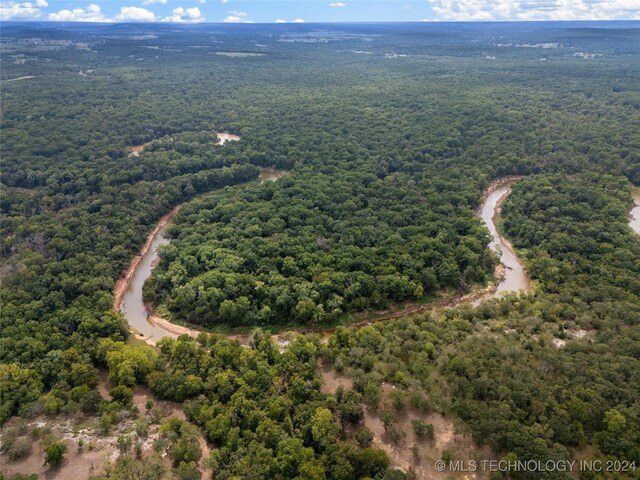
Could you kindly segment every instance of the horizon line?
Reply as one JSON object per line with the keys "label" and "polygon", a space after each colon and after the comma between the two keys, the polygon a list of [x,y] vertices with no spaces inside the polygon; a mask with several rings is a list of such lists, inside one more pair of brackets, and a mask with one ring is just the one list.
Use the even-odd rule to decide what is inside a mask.
{"label": "horizon line", "polygon": [[42,19],[20,20],[15,20],[11,19],[7,20],[0,19],[0,23],[39,23],[62,24],[110,25],[117,24],[140,25],[159,25],[163,24],[172,25],[205,25],[210,24],[236,26],[267,25],[295,25],[299,26],[315,24],[428,24],[432,23],[439,24],[480,24],[503,23],[556,23],[560,22],[573,23],[618,22],[634,22],[640,24],[640,19],[558,19],[534,20],[528,19],[524,20],[520,19],[498,20],[423,20],[389,21],[312,21],[296,22],[292,21],[288,22],[262,22],[258,21],[248,22],[228,22],[220,21],[186,22],[146,21],[112,21],[108,20],[95,22],[81,21],[59,21]]}

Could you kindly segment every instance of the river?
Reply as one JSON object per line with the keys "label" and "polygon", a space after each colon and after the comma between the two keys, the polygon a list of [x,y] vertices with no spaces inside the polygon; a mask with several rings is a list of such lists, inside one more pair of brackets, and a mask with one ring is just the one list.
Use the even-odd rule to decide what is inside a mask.
{"label": "river", "polygon": [[[164,336],[175,338],[181,334],[198,335],[197,330],[173,324],[161,318],[151,315],[143,301],[142,289],[145,282],[150,276],[158,258],[158,248],[170,242],[164,235],[166,227],[179,211],[180,207],[176,207],[173,211],[164,216],[148,238],[139,256],[134,259],[126,274],[118,283],[115,296],[114,309],[122,311],[130,326],[135,331],[149,343],[154,344]],[[478,296],[444,299],[441,306],[437,301],[433,305],[419,306],[398,312],[388,317],[382,316],[378,319],[394,318],[400,314],[404,316],[447,305],[455,306],[465,301],[472,301],[475,305],[488,298],[499,297],[508,292],[530,291],[530,280],[523,265],[517,257],[508,241],[499,235],[496,222],[501,204],[508,195],[517,178],[507,178],[496,181],[486,190],[484,200],[478,213],[489,229],[492,239],[489,247],[501,254],[500,260],[504,268],[504,273],[496,288],[477,293]],[[260,183],[275,181],[288,172],[264,167],[260,173]],[[248,335],[229,335],[243,343],[248,341]]]}
{"label": "river", "polygon": [[[224,132],[218,132],[216,133],[218,140],[215,145],[223,145],[227,142],[232,141],[238,141],[242,138],[240,136]],[[128,157],[138,157],[151,142],[147,142],[147,143],[139,145],[128,147],[130,152]],[[168,138],[172,141],[174,140],[173,136]],[[24,78],[32,78],[30,77],[21,77]],[[18,78],[13,80],[19,80]]]}
{"label": "river", "polygon": [[531,291],[531,282],[524,266],[515,253],[510,243],[499,234],[497,222],[499,216],[501,204],[511,192],[514,183],[519,180],[516,178],[510,178],[492,183],[486,194],[480,210],[480,217],[486,225],[491,235],[490,248],[500,255],[500,262],[504,267],[504,274],[492,296],[498,298],[509,292],[518,292],[522,290],[527,293]]}
{"label": "river", "polygon": [[[184,333],[189,334],[195,332],[190,329],[176,325],[170,324],[166,321],[154,317],[150,317],[149,312],[143,301],[142,289],[145,282],[151,275],[153,269],[158,259],[158,250],[160,246],[168,244],[170,240],[165,235],[166,227],[179,211],[181,207],[177,207],[168,214],[164,216],[148,238],[139,256],[134,259],[126,274],[117,284],[114,305],[114,309],[122,311],[130,326],[134,330],[149,343],[154,344],[164,336],[176,337]],[[260,172],[260,184],[269,181],[276,181],[288,172],[269,168],[263,168]]]}
{"label": "river", "polygon": [[170,240],[165,235],[166,226],[158,231],[153,238],[149,248],[143,256],[134,271],[121,304],[120,309],[128,321],[129,325],[135,329],[140,335],[155,342],[163,337],[169,335],[176,339],[177,335],[172,332],[168,332],[163,328],[155,324],[148,321],[148,311],[143,301],[142,290],[144,283],[150,276],[153,269],[154,263],[158,257],[158,247],[168,244]]}
{"label": "river", "polygon": [[218,139],[220,140],[216,143],[219,145],[225,145],[223,144],[229,141],[238,141],[242,138],[240,136],[232,134],[221,132],[223,133],[217,133]]}

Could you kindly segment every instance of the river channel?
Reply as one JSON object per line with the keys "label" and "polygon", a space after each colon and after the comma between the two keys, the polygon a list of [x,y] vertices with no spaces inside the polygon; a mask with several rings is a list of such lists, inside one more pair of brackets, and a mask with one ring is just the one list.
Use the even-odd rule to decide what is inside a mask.
{"label": "river channel", "polygon": [[[192,330],[176,325],[166,325],[166,321],[154,320],[143,301],[142,289],[145,282],[151,275],[153,269],[158,259],[158,251],[160,246],[168,244],[170,241],[165,234],[167,226],[179,211],[180,207],[177,207],[168,214],[164,216],[148,238],[139,256],[135,258],[126,274],[118,283],[116,290],[114,307],[123,313],[132,329],[136,331],[138,335],[145,338],[149,343],[155,343],[163,337],[168,336],[175,338],[182,333],[188,333]],[[260,183],[277,180],[286,174],[286,171],[269,168],[263,168],[260,172]]]}
{"label": "river channel", "polygon": [[632,191],[632,195],[634,202],[634,206],[631,211],[630,216],[630,220],[629,224],[636,233],[640,234],[640,189],[635,189]]}
{"label": "river channel", "polygon": [[[150,276],[158,258],[158,248],[170,241],[165,235],[165,229],[181,208],[177,206],[173,211],[164,216],[148,238],[139,256],[135,258],[125,276],[117,283],[115,297],[114,308],[121,311],[134,331],[149,343],[154,344],[164,336],[175,338],[184,333],[196,336],[196,330],[172,324],[166,320],[153,316],[143,301],[142,289],[145,282]],[[499,279],[496,290],[489,290],[472,303],[476,304],[488,298],[500,297],[508,292],[529,292],[531,288],[530,280],[524,266],[507,240],[500,235],[497,223],[501,204],[509,194],[514,183],[518,181],[518,178],[505,178],[493,182],[486,192],[478,214],[488,227],[491,235],[490,247],[499,254],[504,273]],[[275,181],[288,172],[265,167],[260,174],[260,183]]]}
{"label": "river channel", "polygon": [[481,206],[480,213],[481,218],[489,230],[491,237],[490,248],[500,255],[500,262],[504,267],[504,273],[498,284],[496,289],[492,296],[499,298],[506,293],[523,291],[527,293],[531,291],[531,283],[525,267],[516,254],[509,241],[500,234],[498,224],[501,205],[510,193],[514,184],[519,180],[515,178],[494,182],[490,187]]}

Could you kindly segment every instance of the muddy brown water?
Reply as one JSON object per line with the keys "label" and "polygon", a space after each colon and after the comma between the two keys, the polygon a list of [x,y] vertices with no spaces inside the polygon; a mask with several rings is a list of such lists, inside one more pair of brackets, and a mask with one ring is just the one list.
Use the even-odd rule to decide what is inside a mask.
{"label": "muddy brown water", "polygon": [[[167,216],[163,217],[162,227],[153,231],[144,248],[140,259],[136,258],[137,264],[133,262],[127,277],[126,275],[121,282],[129,278],[124,294],[120,297],[116,294],[115,308],[123,313],[129,324],[139,337],[143,338],[149,343],[154,344],[166,336],[177,338],[180,334],[184,333],[197,335],[197,331],[183,327],[169,328],[163,326],[161,321],[154,321],[143,300],[142,289],[145,282],[151,275],[153,269],[158,259],[158,251],[160,246],[168,244],[170,240],[165,235],[167,225],[180,209],[176,208]],[[269,181],[275,181],[286,175],[286,171],[269,168],[263,168],[260,173],[260,184]]]}
{"label": "muddy brown water", "polygon": [[270,181],[274,182],[279,179],[286,175],[288,172],[284,170],[280,170],[272,168],[262,168],[260,172],[260,183],[263,184]]}
{"label": "muddy brown water", "polygon": [[490,188],[480,209],[480,216],[489,230],[491,237],[490,248],[500,255],[500,261],[505,267],[505,275],[498,285],[492,297],[499,298],[506,293],[523,291],[527,293],[531,291],[531,283],[525,267],[515,253],[512,246],[500,233],[497,226],[501,204],[511,192],[513,186],[519,179],[510,179],[497,182]]}
{"label": "muddy brown water", "polygon": [[634,202],[634,206],[631,211],[630,216],[630,220],[629,225],[636,233],[640,234],[640,189],[635,189],[632,191],[632,195]]}
{"label": "muddy brown water", "polygon": [[[171,324],[165,320],[152,315],[143,301],[142,290],[145,281],[150,277],[158,258],[158,248],[169,243],[165,235],[166,226],[178,211],[176,208],[172,213],[165,217],[161,228],[157,228],[150,237],[137,264],[133,263],[128,273],[130,279],[121,299],[116,295],[115,308],[123,313],[132,329],[149,343],[154,344],[165,336],[175,338],[184,333],[197,337],[199,331]],[[485,299],[500,296],[507,292],[530,291],[530,281],[524,266],[517,257],[508,241],[499,234],[496,223],[501,204],[511,191],[512,186],[518,179],[509,179],[495,181],[487,191],[479,213],[489,229],[492,239],[489,247],[501,253],[501,261],[506,271],[496,290],[482,296],[473,303],[476,304]],[[263,168],[260,174],[260,183],[276,181],[288,172],[271,168]],[[246,335],[229,335],[229,337],[239,339],[243,344]]]}
{"label": "muddy brown water", "polygon": [[149,248],[140,261],[134,271],[121,304],[120,309],[126,318],[130,326],[134,328],[139,335],[148,339],[155,343],[165,336],[169,336],[177,339],[177,335],[149,321],[148,317],[149,313],[143,301],[142,290],[144,283],[150,276],[153,269],[154,262],[158,257],[158,250],[160,246],[168,244],[169,240],[165,235],[165,227],[154,236]]}

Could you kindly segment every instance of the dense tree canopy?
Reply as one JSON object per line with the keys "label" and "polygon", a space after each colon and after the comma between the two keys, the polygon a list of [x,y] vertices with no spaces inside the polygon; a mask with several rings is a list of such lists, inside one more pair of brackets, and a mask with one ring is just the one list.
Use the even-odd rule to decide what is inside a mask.
{"label": "dense tree canopy", "polygon": [[[70,25],[6,24],[0,41],[2,63],[0,225],[1,244],[0,424],[13,415],[99,415],[100,428],[108,432],[122,409],[132,409],[133,384],[147,384],[159,398],[183,402],[188,422],[174,419],[162,423],[158,451],[170,455],[170,467],[155,453],[146,464],[130,456],[126,437],[120,443],[122,457],[98,478],[163,477],[197,478],[202,463],[223,480],[253,472],[253,478],[402,478],[385,453],[372,447],[373,433],[363,425],[363,406],[438,410],[462,420],[477,442],[511,458],[538,459],[602,456],[639,462],[640,240],[628,229],[629,187],[640,183],[638,28],[519,25],[282,25]],[[283,352],[262,332],[248,348],[220,338],[163,340],[157,349],[130,343],[124,316],[113,311],[113,287],[160,217],[187,201],[169,231],[172,239],[145,290],[145,299],[171,320],[216,328],[348,323],[351,314],[408,302],[425,302],[446,290],[463,292],[489,281],[497,258],[487,249],[488,232],[474,213],[489,182],[513,174],[526,175],[503,206],[502,228],[524,259],[536,284],[535,294],[359,328],[339,328],[324,346],[316,336],[292,337]],[[320,392],[319,357],[351,376],[355,387],[331,395]],[[274,184],[256,182],[260,166],[287,169],[289,174]],[[108,368],[112,399],[107,401],[96,391],[98,368]],[[384,427],[396,442],[403,439],[392,411],[383,411]],[[206,459],[194,437],[202,432],[213,449]],[[217,131],[238,134],[242,140],[218,145]],[[258,52],[264,56],[221,56],[219,51]],[[428,438],[430,425],[415,423],[414,430]]]}

